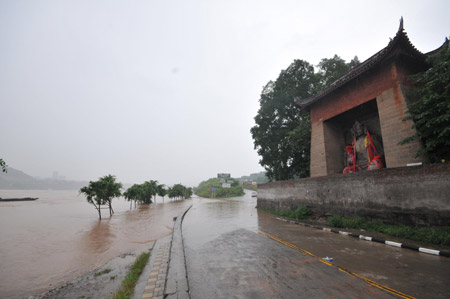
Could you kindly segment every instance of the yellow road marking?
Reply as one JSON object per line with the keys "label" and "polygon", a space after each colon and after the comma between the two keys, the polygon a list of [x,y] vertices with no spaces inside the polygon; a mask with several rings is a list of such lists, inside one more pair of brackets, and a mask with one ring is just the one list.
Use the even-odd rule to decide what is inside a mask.
{"label": "yellow road marking", "polygon": [[333,266],[337,267],[340,271],[363,280],[367,283],[380,289],[405,299],[416,299],[416,298],[405,294],[401,292],[380,284],[365,277],[345,269],[333,263],[326,261],[322,259],[318,256],[310,252],[300,248],[297,246],[288,242],[282,240],[269,233],[259,230],[258,231],[259,233],[264,235],[272,239],[289,247],[300,251],[306,254],[316,258],[321,262],[329,266]]}

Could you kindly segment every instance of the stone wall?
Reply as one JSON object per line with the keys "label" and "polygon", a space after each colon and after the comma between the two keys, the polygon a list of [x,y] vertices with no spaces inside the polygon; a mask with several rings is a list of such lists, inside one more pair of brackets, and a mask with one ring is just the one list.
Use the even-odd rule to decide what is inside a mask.
{"label": "stone wall", "polygon": [[262,209],[281,210],[295,209],[300,205],[306,205],[311,208],[313,212],[319,215],[325,215],[358,216],[383,220],[387,223],[402,223],[412,225],[450,226],[450,163],[411,167],[405,167],[350,174],[292,180],[266,183],[258,186],[258,192],[257,207]]}

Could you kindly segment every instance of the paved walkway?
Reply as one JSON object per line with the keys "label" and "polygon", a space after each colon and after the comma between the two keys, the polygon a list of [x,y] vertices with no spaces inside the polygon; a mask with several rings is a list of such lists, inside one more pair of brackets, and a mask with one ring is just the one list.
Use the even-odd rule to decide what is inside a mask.
{"label": "paved walkway", "polygon": [[159,244],[159,248],[157,250],[156,256],[151,267],[151,271],[148,277],[147,283],[144,289],[144,292],[141,297],[142,299],[147,298],[159,299],[163,299],[164,295],[164,290],[166,282],[171,242],[166,241],[165,243]]}

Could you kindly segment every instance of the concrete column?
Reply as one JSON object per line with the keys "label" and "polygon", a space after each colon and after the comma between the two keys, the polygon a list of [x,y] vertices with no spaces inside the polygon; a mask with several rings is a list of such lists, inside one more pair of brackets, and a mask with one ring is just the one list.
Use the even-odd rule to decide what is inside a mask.
{"label": "concrete column", "polygon": [[311,148],[310,171],[310,177],[327,176],[326,157],[325,150],[324,133],[324,129],[323,122],[320,120],[316,122],[311,124]]}

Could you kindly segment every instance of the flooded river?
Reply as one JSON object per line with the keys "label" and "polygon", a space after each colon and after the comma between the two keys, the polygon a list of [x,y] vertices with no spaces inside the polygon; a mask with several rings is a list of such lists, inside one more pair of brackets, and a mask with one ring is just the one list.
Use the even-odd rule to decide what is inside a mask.
{"label": "flooded river", "polygon": [[107,210],[102,210],[103,220],[99,222],[97,211],[76,191],[64,191],[40,190],[36,191],[12,190],[0,190],[0,197],[39,197],[37,201],[21,202],[0,202],[0,298],[17,298],[38,293],[55,287],[105,263],[109,260],[121,254],[135,250],[171,233],[173,224],[173,217],[176,216],[191,204],[191,200],[173,202],[166,199],[164,204],[159,197],[157,203],[150,206],[139,206],[130,210],[130,204],[123,199],[113,199],[115,214],[110,218]]}

